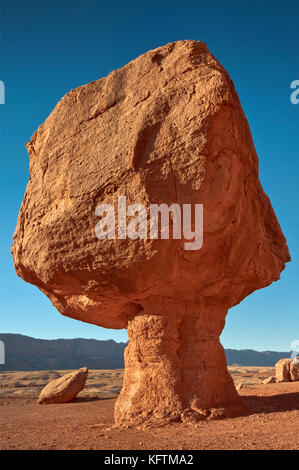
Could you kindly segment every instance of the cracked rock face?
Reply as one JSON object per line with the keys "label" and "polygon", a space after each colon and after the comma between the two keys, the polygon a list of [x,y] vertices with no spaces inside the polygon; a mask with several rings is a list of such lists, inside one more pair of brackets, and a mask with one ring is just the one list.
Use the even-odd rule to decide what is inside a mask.
{"label": "cracked rock face", "polygon": [[[289,257],[287,245],[268,198],[263,191],[258,178],[258,161],[248,125],[232,82],[227,73],[202,42],[180,41],[148,52],[106,77],[71,91],[58,104],[27,145],[30,158],[30,178],[19,215],[12,251],[17,274],[43,291],[63,315],[109,328],[128,328],[130,340],[126,353],[126,369],[124,387],[116,407],[116,422],[123,425],[171,419],[194,420],[203,416],[225,415],[242,408],[227,370],[223,351],[218,339],[224,324],[227,310],[255,290],[266,286],[278,279]],[[118,196],[126,196],[128,204],[204,204],[203,247],[199,250],[185,251],[183,239],[129,239],[99,240],[95,235],[95,208],[102,203],[117,205]]]}

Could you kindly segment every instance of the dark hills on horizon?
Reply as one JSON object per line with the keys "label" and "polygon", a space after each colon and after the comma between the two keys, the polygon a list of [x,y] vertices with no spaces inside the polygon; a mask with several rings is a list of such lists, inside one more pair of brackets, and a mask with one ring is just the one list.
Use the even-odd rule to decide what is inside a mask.
{"label": "dark hills on horizon", "polygon": [[[123,353],[127,343],[119,342],[112,340],[100,340],[79,338],[71,339],[60,339],[52,340],[38,339],[19,334],[4,334],[0,333],[0,340],[4,342],[5,348],[5,364],[0,364],[0,371],[20,371],[77,369],[86,365],[89,369],[118,369],[124,367]],[[227,365],[255,366],[274,366],[277,361],[282,358],[290,357],[290,352],[265,351],[261,352],[247,349],[242,350],[225,349]]]}

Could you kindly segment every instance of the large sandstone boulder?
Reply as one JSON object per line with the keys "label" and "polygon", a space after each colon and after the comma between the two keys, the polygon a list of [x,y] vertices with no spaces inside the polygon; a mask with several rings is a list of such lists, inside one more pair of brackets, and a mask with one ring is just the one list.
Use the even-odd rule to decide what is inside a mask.
{"label": "large sandstone boulder", "polygon": [[43,389],[40,394],[38,399],[38,403],[42,404],[65,403],[70,401],[75,398],[78,393],[83,390],[87,378],[88,370],[85,366],[77,371],[75,371],[67,374],[48,383]]}
{"label": "large sandstone boulder", "polygon": [[275,365],[276,378],[276,382],[289,382],[291,381],[290,372],[291,359],[289,358],[283,358],[278,361]]}
{"label": "large sandstone boulder", "polygon": [[[148,52],[120,69],[101,79],[73,90],[62,98],[44,124],[35,132],[27,146],[30,157],[30,178],[19,216],[12,249],[16,272],[25,280],[39,287],[63,315],[110,328],[127,328],[130,341],[125,353],[124,385],[115,409],[115,420],[118,425],[165,422],[169,420],[187,419],[196,413],[209,417],[241,413],[244,409],[227,369],[224,351],[219,341],[227,310],[252,292],[278,280],[286,262],[290,260],[287,245],[270,203],[259,182],[257,157],[246,118],[229,75],[202,42],[180,41]],[[185,250],[185,239],[140,238],[98,239],[95,233],[97,206],[104,203],[117,207],[119,196],[126,196],[128,204],[139,203],[148,208],[150,204],[204,204],[203,245],[201,249]],[[123,225],[116,220],[116,231]]]}

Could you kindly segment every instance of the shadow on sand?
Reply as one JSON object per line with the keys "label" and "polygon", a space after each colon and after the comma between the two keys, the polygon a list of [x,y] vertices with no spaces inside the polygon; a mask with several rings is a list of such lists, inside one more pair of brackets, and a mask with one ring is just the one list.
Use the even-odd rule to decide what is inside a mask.
{"label": "shadow on sand", "polygon": [[108,400],[112,400],[118,397],[117,396],[113,397],[76,397],[72,400],[67,403],[76,403],[91,402]]}
{"label": "shadow on sand", "polygon": [[247,405],[249,409],[248,414],[269,413],[278,412],[282,412],[295,410],[299,410],[299,392],[295,393],[287,393],[269,396],[259,396],[255,395],[245,396],[242,397],[244,401]]}

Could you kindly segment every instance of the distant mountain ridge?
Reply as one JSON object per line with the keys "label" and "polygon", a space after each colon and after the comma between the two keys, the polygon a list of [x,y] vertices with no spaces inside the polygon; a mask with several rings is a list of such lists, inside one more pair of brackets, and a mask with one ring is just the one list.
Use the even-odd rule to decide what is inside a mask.
{"label": "distant mountain ridge", "polygon": [[102,341],[93,339],[84,339],[80,338],[72,339],[60,339],[52,340],[38,339],[18,334],[0,334],[0,340],[4,341],[5,349],[5,364],[0,366],[0,370],[20,370],[24,371],[37,370],[51,370],[76,369],[85,366],[91,369],[116,369],[124,367],[123,352],[127,343],[118,343],[113,340]]}
{"label": "distant mountain ridge", "polygon": [[[62,339],[50,340],[38,339],[18,334],[0,334],[0,340],[4,342],[5,346],[5,364],[0,365],[0,371],[6,371],[13,370],[18,371],[75,369],[86,366],[90,369],[116,369],[124,367],[124,361],[123,356],[126,343],[119,343],[112,340],[101,340],[77,338],[75,339]],[[228,365],[259,366],[274,366],[276,362],[282,358],[290,357],[290,352],[282,352],[268,351],[260,352],[252,350],[240,350],[226,349],[225,351]]]}

